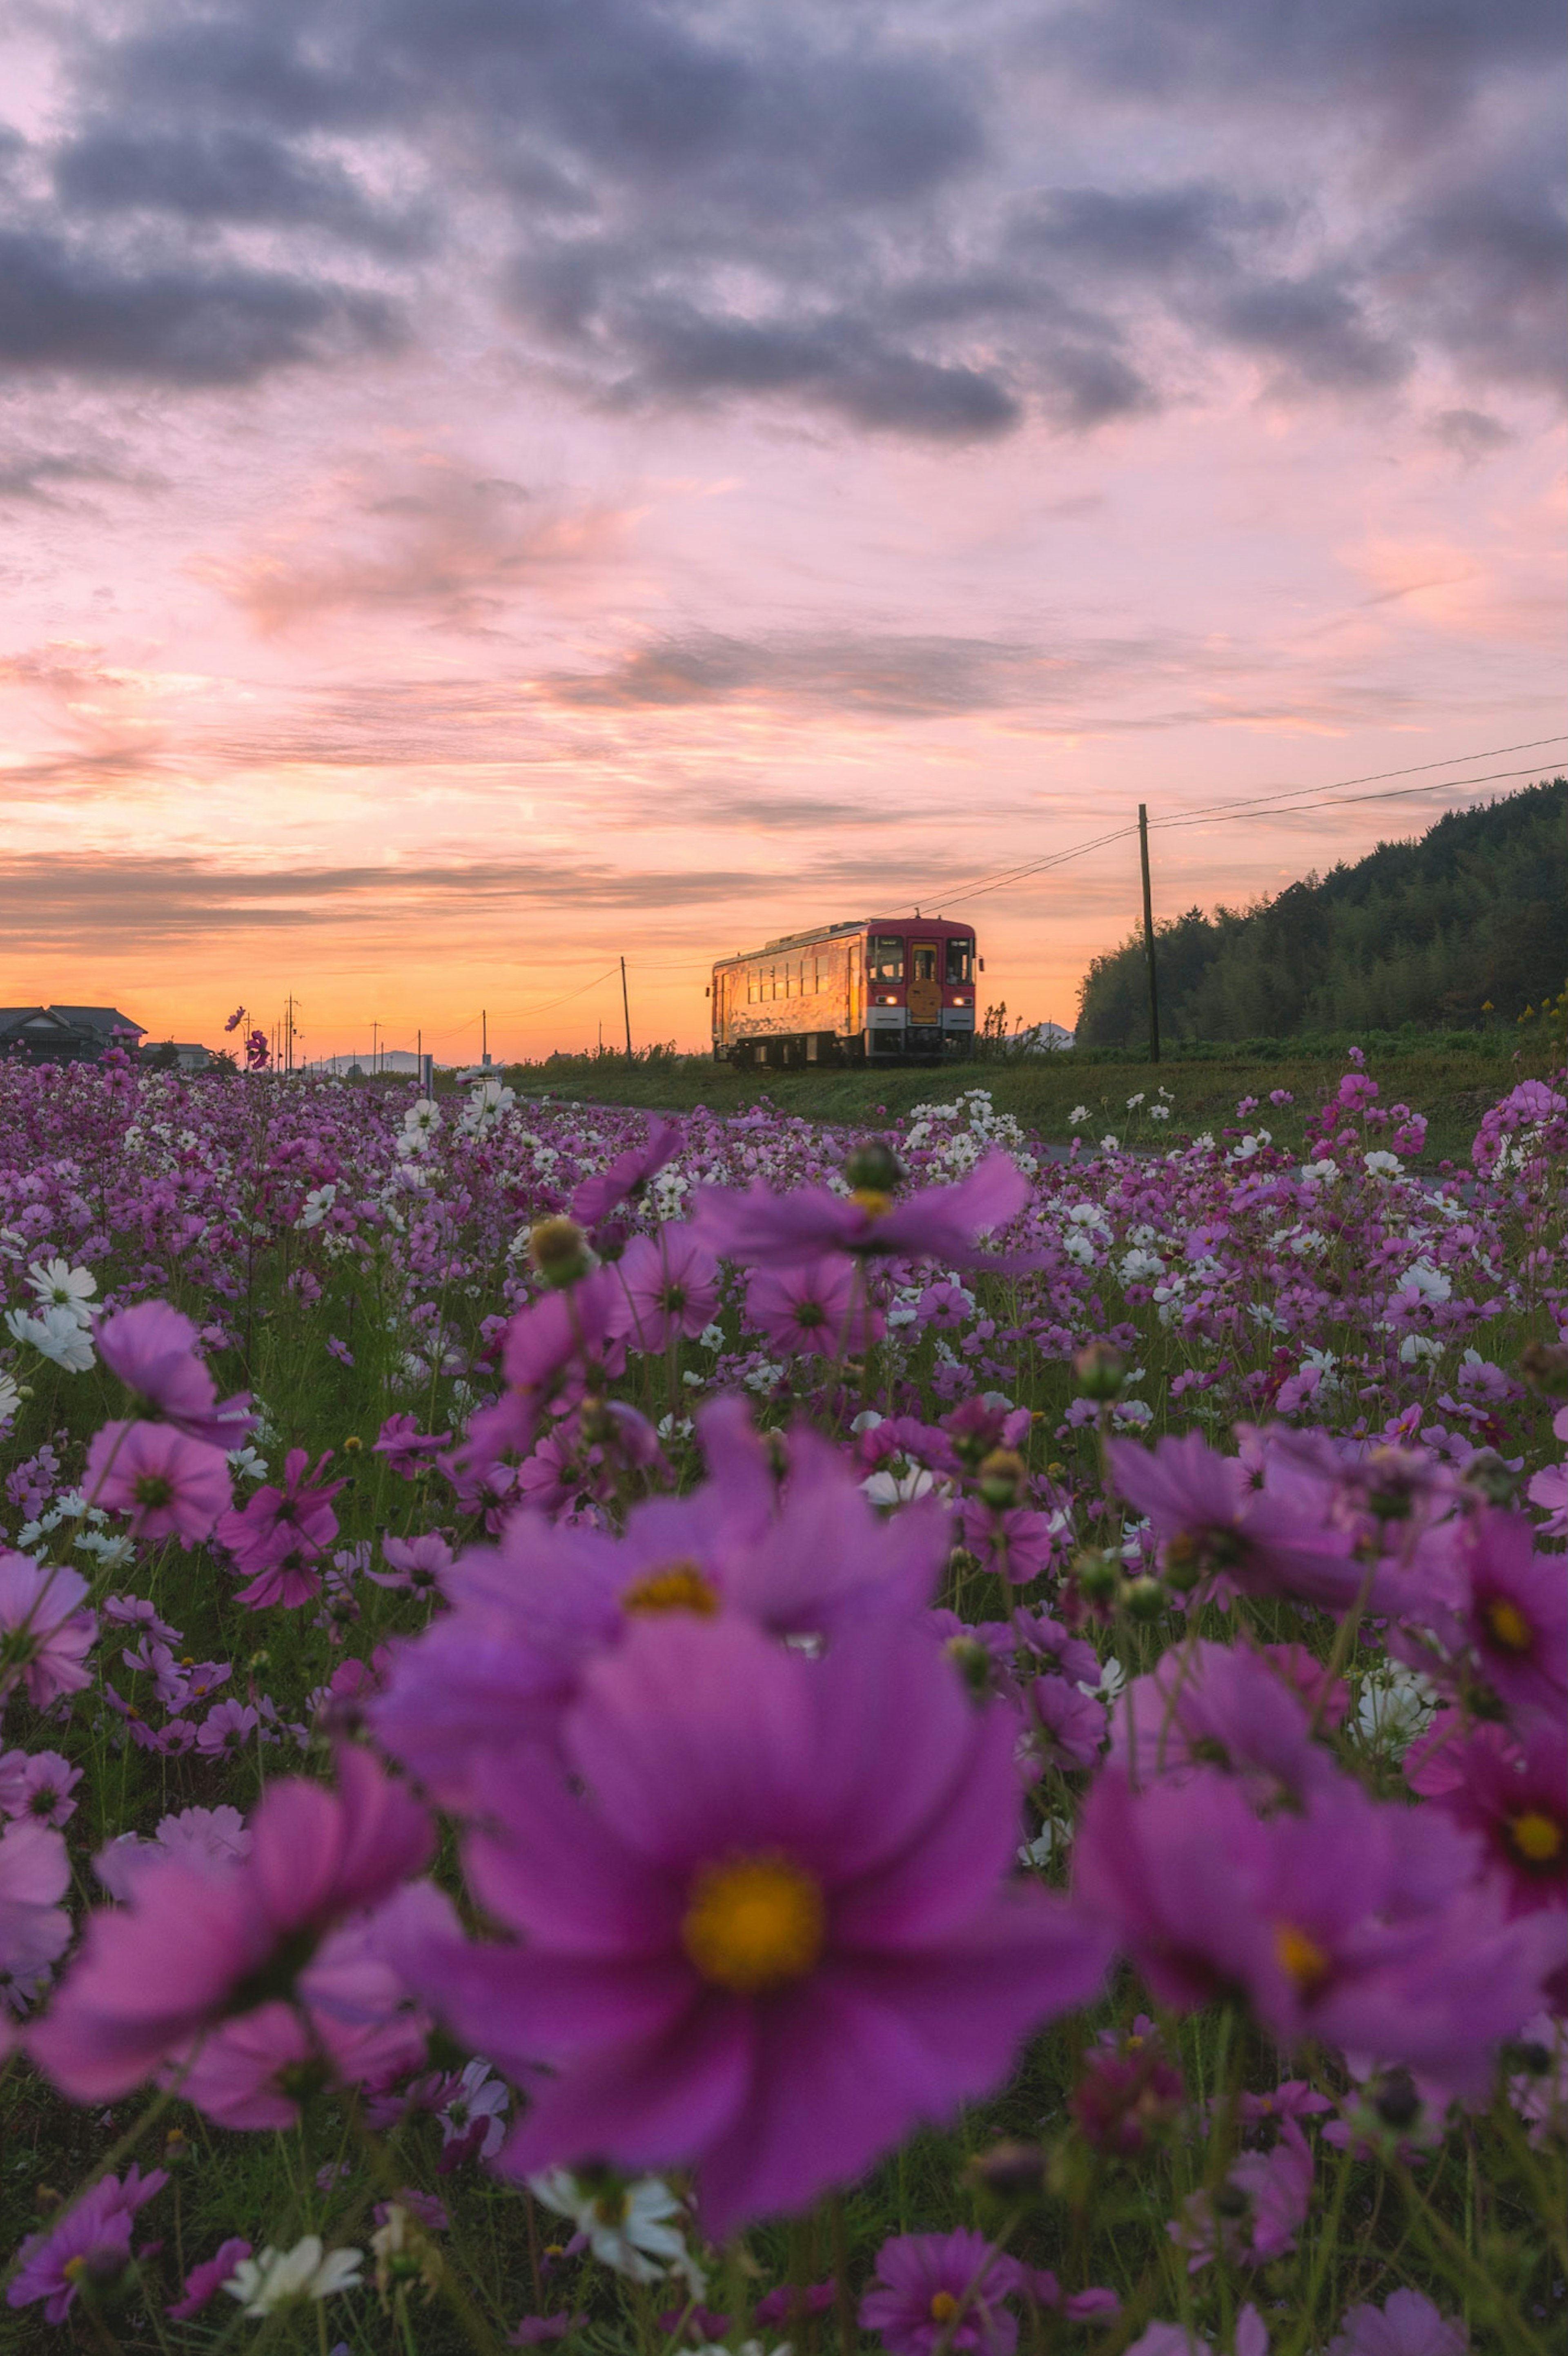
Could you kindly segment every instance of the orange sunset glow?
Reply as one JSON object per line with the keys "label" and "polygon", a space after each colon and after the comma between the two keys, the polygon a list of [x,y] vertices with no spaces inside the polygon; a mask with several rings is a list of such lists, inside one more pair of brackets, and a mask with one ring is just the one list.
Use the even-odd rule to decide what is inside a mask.
{"label": "orange sunset glow", "polygon": [[[826,10],[587,5],[546,35],[535,13],[133,4],[18,18],[8,37],[10,299],[0,294],[4,1000],[117,1004],[159,1036],[217,1042],[237,1004],[270,1026],[292,992],[305,1057],[421,1041],[443,1061],[523,1055],[621,1040],[624,955],[635,1042],[705,1045],[710,961],[782,931],[916,905],[976,923],[990,1001],[1071,1025],[1083,967],[1137,916],[1136,843],[997,884],[1151,810],[1157,914],[1246,900],[1562,766],[1563,462],[1556,141],[1526,11],[1482,14],[1419,75],[1363,70],[1381,16],[1339,39],[1285,10],[1168,7]],[[1298,788],[1309,808],[1243,810]]]}

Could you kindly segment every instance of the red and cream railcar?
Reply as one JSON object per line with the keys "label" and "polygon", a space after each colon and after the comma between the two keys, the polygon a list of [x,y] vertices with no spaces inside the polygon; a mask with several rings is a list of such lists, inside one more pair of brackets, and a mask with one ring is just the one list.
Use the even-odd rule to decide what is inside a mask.
{"label": "red and cream railcar", "polygon": [[972,926],[918,916],[839,924],[775,939],[758,951],[716,961],[711,973],[711,1022],[714,1057],[746,1067],[888,1059],[937,1060],[968,1055],[976,1030],[976,943]]}

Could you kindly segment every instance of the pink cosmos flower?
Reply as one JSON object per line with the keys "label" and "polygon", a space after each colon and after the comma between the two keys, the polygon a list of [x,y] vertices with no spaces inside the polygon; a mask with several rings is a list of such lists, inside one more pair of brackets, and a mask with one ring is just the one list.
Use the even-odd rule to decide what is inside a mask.
{"label": "pink cosmos flower", "polygon": [[436,1435],[419,1434],[415,1417],[405,1413],[388,1417],[372,1446],[372,1452],[385,1457],[389,1470],[405,1479],[411,1479],[424,1462],[432,1459],[452,1441],[451,1431]]}
{"label": "pink cosmos flower", "polygon": [[203,1757],[213,1758],[234,1754],[245,1749],[255,1734],[260,1722],[257,1708],[230,1698],[215,1705],[207,1714],[196,1734],[195,1747]]}
{"label": "pink cosmos flower", "polygon": [[410,1885],[379,1912],[330,1933],[296,1979],[292,2001],[271,2001],[208,2030],[181,2083],[181,2095],[220,2126],[244,2130],[289,2129],[299,2124],[302,2096],[316,2085],[387,2084],[425,2062],[430,2022],[382,1952],[389,1920],[416,1926],[426,1933],[454,1931],[456,1922],[449,1903],[427,1883]]}
{"label": "pink cosmos flower", "polygon": [[1057,1675],[1036,1678],[1025,1697],[1022,1714],[1029,1755],[1037,1767],[1052,1766],[1071,1770],[1093,1766],[1100,1756],[1106,1734],[1106,1712],[1104,1703]]}
{"label": "pink cosmos flower", "polygon": [[35,1708],[43,1708],[62,1695],[84,1689],[91,1680],[84,1664],[97,1634],[96,1616],[81,1607],[89,1591],[86,1580],[69,1568],[41,1565],[23,1554],[0,1552],[0,1699],[19,1680]]}
{"label": "pink cosmos flower", "polygon": [[1472,1517],[1465,1529],[1459,1555],[1467,1583],[1466,1629],[1481,1672],[1509,1709],[1541,1712],[1561,1719],[1568,1697],[1568,1580],[1563,1556],[1536,1553],[1533,1526],[1524,1515],[1485,1511]]}
{"label": "pink cosmos flower", "polygon": [[0,1754],[0,1814],[60,1827],[76,1813],[76,1803],[69,1796],[84,1772],[53,1751],[30,1753],[16,1751]]}
{"label": "pink cosmos flower", "polygon": [[1030,1197],[1029,1181],[1006,1154],[993,1151],[959,1183],[891,1198],[866,1188],[847,1197],[824,1187],[804,1187],[783,1196],[758,1183],[742,1193],[711,1186],[700,1189],[695,1225],[713,1250],[751,1268],[787,1268],[831,1255],[938,1258],[953,1268],[982,1263],[1002,1269],[1021,1263],[992,1258],[978,1250],[979,1238],[1013,1220]]}
{"label": "pink cosmos flower", "polygon": [[1152,1452],[1135,1442],[1112,1439],[1106,1447],[1115,1484],[1139,1513],[1148,1517],[1161,1541],[1166,1573],[1179,1579],[1221,1575],[1245,1593],[1296,1596],[1331,1610],[1348,1610],[1362,1583],[1362,1567],[1350,1558],[1349,1535],[1326,1528],[1317,1499],[1281,1482],[1279,1491],[1254,1489],[1241,1461],[1214,1454],[1198,1432],[1178,1439],[1161,1439]]}
{"label": "pink cosmos flower", "polygon": [[1235,2213],[1202,2190],[1184,2201],[1182,2217],[1167,2227],[1174,2241],[1189,2253],[1189,2273],[1195,2273],[1221,2254],[1230,2261],[1262,2265],[1294,2249],[1296,2233],[1308,2212],[1314,2172],[1310,2148],[1295,2117],[1285,2118],[1280,2137],[1269,2152],[1245,2152],[1229,2170],[1226,2181],[1244,2205]]}
{"label": "pink cosmos flower", "polygon": [[163,1816],[149,1841],[129,1833],[109,1843],[94,1858],[94,1871],[112,1898],[128,1900],[135,1874],[143,1866],[176,1859],[197,1870],[218,1872],[240,1861],[251,1853],[251,1835],[238,1809],[227,1804],[214,1808],[194,1807]]}
{"label": "pink cosmos flower", "polygon": [[[476,1779],[488,1830],[471,1837],[464,1857],[472,1890],[492,1918],[524,1936],[522,1946],[427,1944],[405,1967],[439,2008],[515,2076],[541,2060],[557,2066],[496,2164],[515,2176],[598,2157],[629,2169],[696,2164],[706,2229],[721,2237],[747,2218],[805,2205],[826,2186],[853,2179],[921,2118],[937,2119],[997,2083],[1030,2027],[1090,1996],[1104,1972],[1105,1941],[1041,1890],[1007,1887],[1019,1825],[1006,1716],[976,1710],[925,1634],[892,1621],[855,1631],[816,1661],[780,1647],[743,1619],[653,1621],[590,1670],[564,1730],[564,1758],[589,1796],[576,1797],[543,1757],[518,1757]],[[923,1730],[916,1751],[901,1736],[911,1723]]]}
{"label": "pink cosmos flower", "polygon": [[373,1582],[385,1588],[411,1589],[421,1592],[435,1588],[454,1561],[451,1548],[438,1532],[423,1532],[407,1539],[389,1537],[382,1539],[382,1555],[389,1567],[387,1571],[369,1570],[367,1574]]}
{"label": "pink cosmos flower", "polygon": [[519,1311],[508,1325],[501,1349],[501,1366],[508,1387],[501,1400],[474,1415],[458,1456],[460,1464],[471,1468],[498,1459],[509,1450],[525,1452],[546,1409],[573,1405],[591,1390],[597,1396],[625,1366],[625,1346],[619,1329],[625,1301],[615,1269],[600,1266],[571,1285],[547,1291]]}
{"label": "pink cosmos flower", "polygon": [[1165,1653],[1154,1671],[1129,1682],[1117,1698],[1113,1714],[1112,1757],[1140,1784],[1163,1776],[1182,1779],[1205,1764],[1221,1767],[1250,1784],[1259,1802],[1285,1795],[1296,1798],[1337,1773],[1331,1755],[1313,1740],[1308,1712],[1276,1673],[1246,1646],[1201,1642]]}
{"label": "pink cosmos flower", "polygon": [[238,1600],[252,1610],[275,1604],[293,1609],[318,1594],[321,1587],[320,1558],[339,1529],[331,1504],[345,1482],[323,1483],[320,1477],[329,1459],[325,1453],[312,1469],[306,1449],[294,1449],[285,1456],[283,1485],[262,1484],[245,1505],[222,1515],[216,1527],[217,1541],[229,1550],[248,1583],[239,1590]]}
{"label": "pink cosmos flower", "polygon": [[189,1320],[165,1301],[147,1301],[113,1312],[98,1325],[94,1338],[104,1363],[137,1397],[147,1417],[169,1423],[189,1438],[223,1451],[241,1447],[255,1420],[245,1394],[219,1403],[210,1372],[197,1353],[197,1333]]}
{"label": "pink cosmos flower", "polygon": [[749,1280],[745,1300],[746,1323],[764,1334],[773,1345],[796,1355],[859,1354],[884,1331],[884,1319],[866,1303],[862,1286],[852,1261],[845,1258],[805,1259],[789,1268],[759,1269]]}
{"label": "pink cosmos flower", "polygon": [[206,2307],[235,2272],[240,2261],[252,2255],[252,2244],[236,2236],[223,2242],[213,2257],[192,2267],[180,2297],[164,2309],[169,2319],[181,2321],[191,2319]]}
{"label": "pink cosmos flower", "polygon": [[803,1430],[788,1438],[788,1475],[782,1488],[741,1403],[725,1399],[702,1411],[698,1428],[710,1467],[709,1482],[687,1496],[648,1499],[631,1507],[622,1536],[515,1513],[497,1548],[471,1547],[441,1580],[455,1609],[397,1652],[388,1690],[369,1713],[379,1739],[411,1765],[443,1805],[468,1807],[480,1760],[550,1740],[589,1665],[650,1616],[741,1614],[781,1635],[826,1633],[868,1612],[914,1612],[933,1590],[946,1551],[945,1516],[923,1503],[885,1520],[864,1500],[841,1454],[818,1435]]}
{"label": "pink cosmos flower", "polygon": [[1460,2319],[1444,2317],[1428,2299],[1407,2287],[1392,2293],[1381,2309],[1370,2304],[1355,2306],[1342,2317],[1340,2331],[1328,2344],[1328,2356],[1463,2356],[1469,2344],[1467,2329]]}
{"label": "pink cosmos flower", "polygon": [[696,1336],[711,1322],[719,1304],[718,1262],[688,1225],[672,1223],[662,1226],[656,1235],[636,1235],[613,1268],[624,1291],[614,1330],[643,1353],[657,1352],[680,1336]]}
{"label": "pink cosmos flower", "polygon": [[1019,2337],[1017,2318],[1001,2302],[1021,2292],[1024,2278],[1017,2260],[998,2252],[978,2232],[960,2230],[948,2234],[907,2235],[888,2239],[877,2254],[875,2284],[862,2297],[858,2317],[862,2329],[880,2332],[892,2356],[930,2356],[939,2341],[953,2350],[979,2351],[979,2356],[1012,2356]]}
{"label": "pink cosmos flower", "polygon": [[1312,2036],[1328,2045],[1426,2072],[1462,2095],[1482,2093],[1489,2083],[1494,2051],[1540,2003],[1542,1986],[1560,1958],[1561,1938],[1544,1914],[1509,1921],[1496,1891],[1476,1878],[1479,1844],[1434,1811],[1374,1804],[1349,1777],[1312,1791],[1301,1813],[1257,1818],[1235,1782],[1207,1768],[1179,1786],[1161,1782],[1136,1792],[1117,1768],[1101,1772],[1085,1803],[1073,1848],[1074,1898],[1088,1915],[1109,1928],[1162,2002],[1190,2008],[1233,1989],[1244,1990],[1260,2022],[1285,2048]]}
{"label": "pink cosmos flower", "polygon": [[15,2308],[45,2300],[45,2320],[58,2324],[65,2320],[78,2295],[80,2276],[97,2259],[120,2260],[119,2272],[129,2263],[135,2214],[168,2182],[166,2170],[155,2170],[144,2178],[133,2164],[123,2181],[109,2176],[93,2186],[52,2229],[26,2237],[18,2253],[18,2270],[8,2286],[7,2304]]}
{"label": "pink cosmos flower", "polygon": [[59,1903],[69,1883],[69,1865],[61,1834],[42,1823],[25,1818],[8,1825],[0,1836],[0,1982],[30,1983],[60,1955],[70,1939],[70,1920]]}
{"label": "pink cosmos flower", "polygon": [[1444,1713],[1404,1761],[1412,1788],[1425,1794],[1461,1825],[1479,1832],[1509,1889],[1510,1912],[1568,1905],[1568,1739],[1562,1728],[1543,1719],[1532,1722],[1517,1739],[1495,1722],[1475,1723],[1467,1735],[1456,1732],[1453,1713]]}
{"label": "pink cosmos flower", "polygon": [[[1179,2324],[1155,2321],[1125,2351],[1125,2356],[1213,2356],[1213,2343],[1195,2330]],[[1235,2356],[1268,2356],[1269,2340],[1267,2329],[1254,2305],[1245,2304],[1237,2316],[1232,2345]]]}
{"label": "pink cosmos flower", "polygon": [[627,1200],[640,1196],[650,1181],[682,1149],[683,1134],[679,1125],[656,1117],[651,1119],[646,1142],[616,1157],[603,1173],[581,1182],[572,1194],[570,1206],[571,1218],[584,1227],[592,1228]]}
{"label": "pink cosmos flower", "polygon": [[131,1535],[152,1540],[177,1535],[187,1546],[206,1539],[231,1504],[231,1482],[226,1457],[220,1449],[192,1439],[174,1423],[110,1421],[98,1431],[90,1446],[83,1478],[84,1492],[92,1502],[110,1512],[129,1514]]}
{"label": "pink cosmos flower", "polygon": [[425,1812],[361,1750],[340,1751],[336,1792],[297,1779],[272,1783],[251,1819],[251,1853],[232,1869],[215,1873],[173,1860],[137,1872],[124,1907],[93,1912],[77,1958],[45,2019],[28,2033],[32,2057],[62,2091],[79,2103],[110,2100],[140,2083],[166,2059],[178,2058],[203,2029],[287,1991],[334,1922],[379,1901],[424,1864],[433,1839]]}

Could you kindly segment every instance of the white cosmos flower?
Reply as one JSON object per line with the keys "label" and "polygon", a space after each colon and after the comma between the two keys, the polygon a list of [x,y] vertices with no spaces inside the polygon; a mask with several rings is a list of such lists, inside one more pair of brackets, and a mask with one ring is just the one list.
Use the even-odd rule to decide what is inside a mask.
{"label": "white cosmos flower", "polygon": [[350,2248],[325,2253],[319,2235],[304,2236],[286,2254],[268,2245],[256,2257],[240,2261],[232,2276],[223,2286],[226,2293],[241,2302],[245,2315],[264,2318],[282,2308],[317,2300],[360,2285],[363,2252]]}
{"label": "white cosmos flower", "polygon": [[90,1325],[92,1312],[87,1304],[97,1289],[96,1278],[87,1268],[72,1267],[64,1258],[56,1257],[46,1263],[33,1263],[28,1269],[28,1281],[38,1301],[46,1310],[52,1306],[69,1311],[82,1327]]}
{"label": "white cosmos flower", "polygon": [[336,1182],[328,1182],[319,1188],[311,1191],[307,1194],[296,1224],[299,1228],[308,1230],[321,1224],[336,1203],[337,1189]]}
{"label": "white cosmos flower", "polygon": [[1402,1362],[1409,1365],[1420,1360],[1433,1360],[1442,1355],[1442,1344],[1424,1334],[1413,1333],[1406,1335],[1401,1344],[1399,1355]]}
{"label": "white cosmos flower", "polygon": [[528,2189],[548,2209],[571,2219],[599,2261],[635,2282],[652,2283],[672,2272],[683,2275],[694,2296],[700,2296],[706,2280],[687,2249],[684,2235],[676,2221],[681,2214],[681,2202],[661,2179],[648,2176],[606,2190],[584,2188],[568,2169],[556,2168],[528,2178]]}
{"label": "white cosmos flower", "polygon": [[1400,1173],[1403,1166],[1397,1156],[1386,1151],[1376,1151],[1364,1153],[1362,1158],[1364,1165],[1369,1173],[1375,1176],[1392,1176]]}
{"label": "white cosmos flower", "polygon": [[37,1319],[16,1309],[6,1312],[5,1326],[16,1341],[32,1345],[44,1358],[74,1374],[89,1370],[95,1363],[93,1345],[81,1323],[71,1310],[50,1306]]}
{"label": "white cosmos flower", "polygon": [[0,1373],[0,1422],[5,1422],[13,1418],[20,1402],[20,1393],[14,1380],[7,1375]]}
{"label": "white cosmos flower", "polygon": [[1081,1104],[1072,1108],[1068,1118],[1070,1125],[1077,1126],[1089,1118],[1089,1108]]}

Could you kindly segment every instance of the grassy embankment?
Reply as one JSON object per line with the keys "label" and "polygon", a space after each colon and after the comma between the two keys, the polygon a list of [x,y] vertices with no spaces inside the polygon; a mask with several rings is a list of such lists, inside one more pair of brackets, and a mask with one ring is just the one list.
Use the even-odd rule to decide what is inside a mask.
{"label": "grassy embankment", "polygon": [[[520,1095],[540,1100],[581,1100],[681,1112],[699,1106],[736,1113],[764,1100],[786,1114],[853,1124],[901,1116],[924,1101],[946,1101],[971,1087],[987,1089],[997,1107],[1051,1142],[1066,1143],[1076,1132],[1095,1140],[1109,1130],[1129,1143],[1264,1124],[1282,1145],[1299,1143],[1306,1118],[1348,1066],[1343,1047],[1307,1049],[1285,1041],[1255,1048],[1178,1052],[1157,1066],[1130,1058],[1070,1054],[1025,1061],[979,1061],[963,1066],[741,1074],[699,1055],[582,1056],[507,1066],[504,1077]],[[1429,1119],[1424,1164],[1465,1157],[1483,1111],[1520,1077],[1543,1072],[1546,1059],[1503,1033],[1452,1041],[1430,1037],[1367,1043],[1365,1069],[1380,1082],[1382,1103],[1406,1103]],[[1146,1105],[1161,1087],[1169,1091],[1173,1115],[1168,1128],[1148,1121]],[[1289,1090],[1294,1105],[1277,1108],[1267,1100],[1274,1090]],[[1260,1100],[1239,1125],[1236,1105],[1248,1095]],[[1074,1129],[1069,1115],[1082,1104],[1090,1116]],[[1127,1100],[1141,1091],[1146,1107],[1129,1113]]]}

